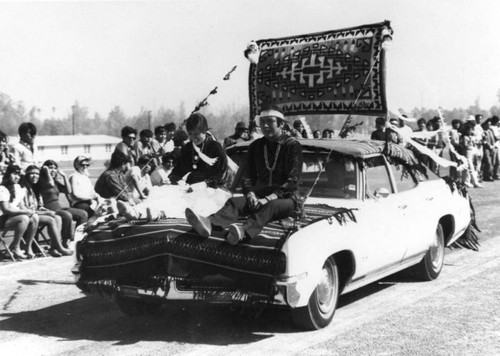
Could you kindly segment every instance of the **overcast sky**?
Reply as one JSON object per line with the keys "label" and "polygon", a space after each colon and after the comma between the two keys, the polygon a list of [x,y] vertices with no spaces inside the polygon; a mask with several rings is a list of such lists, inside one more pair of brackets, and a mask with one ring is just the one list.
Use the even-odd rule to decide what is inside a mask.
{"label": "overcast sky", "polygon": [[[0,2],[0,91],[7,94],[15,101],[23,101],[28,108],[35,106],[41,108],[41,118],[51,117],[53,107],[57,116],[68,114],[74,101],[105,117],[117,104],[129,115],[137,114],[141,108],[154,111],[162,106],[176,109],[183,100],[189,112],[215,85],[219,86],[219,93],[209,100],[215,110],[227,104],[246,104],[248,100],[247,82],[249,65],[242,53],[249,41],[330,30],[390,20],[394,31],[394,38],[387,62],[387,87],[389,107],[409,109],[422,106],[431,107],[442,106],[447,109],[470,106],[479,96],[481,107],[488,109],[498,102],[497,92],[500,88],[500,0],[331,0],[320,1],[252,0],[181,0],[183,1],[142,2]],[[222,77],[235,65],[239,66],[229,81],[222,81]]]}

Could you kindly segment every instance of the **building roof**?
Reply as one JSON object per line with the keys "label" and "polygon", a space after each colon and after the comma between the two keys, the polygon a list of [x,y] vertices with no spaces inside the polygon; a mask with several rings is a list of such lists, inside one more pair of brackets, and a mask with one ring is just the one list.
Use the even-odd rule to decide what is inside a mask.
{"label": "building roof", "polygon": [[[61,146],[70,146],[93,145],[116,144],[120,142],[121,138],[116,137],[107,135],[83,135],[80,134],[76,135],[37,135],[35,142],[36,146],[40,147]],[[10,137],[9,141],[10,145],[19,142],[19,137]]]}

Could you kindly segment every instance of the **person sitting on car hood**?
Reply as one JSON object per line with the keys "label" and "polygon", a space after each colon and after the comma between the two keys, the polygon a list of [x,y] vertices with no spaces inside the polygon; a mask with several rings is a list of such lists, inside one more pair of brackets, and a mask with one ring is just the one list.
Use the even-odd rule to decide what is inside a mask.
{"label": "person sitting on car hood", "polygon": [[[230,198],[219,211],[207,217],[200,216],[191,209],[186,208],[186,219],[199,235],[207,238],[210,234],[213,226],[217,226],[228,230],[227,240],[231,245],[235,245],[246,238],[251,239],[257,236],[261,232],[265,225],[271,221],[293,216],[299,203],[298,194],[302,164],[302,152],[300,143],[295,139],[283,133],[283,128],[285,124],[284,115],[277,106],[270,106],[261,112],[259,120],[264,137],[255,140],[249,147],[247,155],[247,165],[241,180],[244,196]],[[249,217],[242,226],[235,223],[239,217]]]}

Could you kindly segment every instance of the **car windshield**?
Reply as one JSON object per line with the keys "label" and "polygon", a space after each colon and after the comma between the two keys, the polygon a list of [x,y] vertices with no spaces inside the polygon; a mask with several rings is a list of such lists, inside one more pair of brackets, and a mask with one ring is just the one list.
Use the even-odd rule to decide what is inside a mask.
{"label": "car windshield", "polygon": [[[351,158],[339,155],[331,155],[328,157],[327,153],[309,152],[303,152],[302,182],[300,192],[304,196],[310,194],[311,197],[353,199],[357,198],[357,181],[358,169],[356,164]],[[238,182],[239,182],[241,172],[246,162],[244,158],[246,153],[239,152],[230,156],[240,167],[232,190],[237,193],[241,192]]]}

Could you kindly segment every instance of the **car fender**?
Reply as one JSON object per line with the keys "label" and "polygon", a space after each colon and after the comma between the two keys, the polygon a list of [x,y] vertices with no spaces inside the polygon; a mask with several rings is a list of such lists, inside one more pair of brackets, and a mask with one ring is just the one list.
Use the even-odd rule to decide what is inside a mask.
{"label": "car fender", "polygon": [[[347,219],[341,226],[335,218],[332,218],[319,221],[301,229],[291,235],[283,247],[283,251],[286,255],[287,265],[286,271],[281,280],[289,287],[288,294],[294,294],[293,306],[298,307],[307,305],[310,296],[322,278],[322,269],[325,261],[331,256],[341,251],[350,250],[349,243],[347,237],[355,233],[356,223]],[[338,266],[340,270],[343,266]]]}

